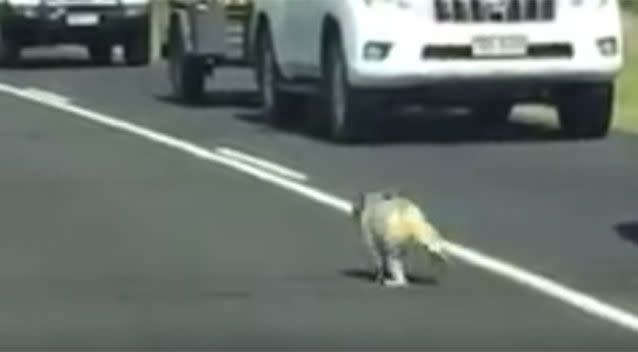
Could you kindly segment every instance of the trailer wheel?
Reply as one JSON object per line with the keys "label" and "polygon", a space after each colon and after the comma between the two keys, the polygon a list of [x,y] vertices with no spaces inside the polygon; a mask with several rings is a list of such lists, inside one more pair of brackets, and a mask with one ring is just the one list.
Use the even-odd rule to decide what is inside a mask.
{"label": "trailer wheel", "polygon": [[205,74],[203,62],[199,57],[187,54],[181,31],[177,26],[172,26],[171,31],[169,62],[169,75],[174,93],[178,99],[188,102],[195,102],[201,100],[204,92]]}

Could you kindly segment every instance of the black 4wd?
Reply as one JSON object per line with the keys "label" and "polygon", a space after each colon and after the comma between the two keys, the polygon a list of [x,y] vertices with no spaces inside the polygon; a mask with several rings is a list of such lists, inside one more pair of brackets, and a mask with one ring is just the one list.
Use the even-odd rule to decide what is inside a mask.
{"label": "black 4wd", "polygon": [[124,46],[124,59],[128,65],[146,65],[149,60],[149,16],[150,0],[106,0],[102,1],[78,0],[71,1],[67,0],[48,1],[38,0],[8,0],[0,3],[0,64],[13,64],[19,60],[22,47],[63,44],[77,44],[86,46],[93,61],[100,64],[110,64],[112,59],[112,47],[117,44]]}

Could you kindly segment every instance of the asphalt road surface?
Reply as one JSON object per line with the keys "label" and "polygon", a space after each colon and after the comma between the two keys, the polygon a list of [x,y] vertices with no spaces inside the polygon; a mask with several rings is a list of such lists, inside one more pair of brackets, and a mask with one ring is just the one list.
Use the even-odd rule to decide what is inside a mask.
{"label": "asphalt road surface", "polygon": [[[6,94],[0,94],[0,212],[3,238],[0,255],[0,349],[240,349],[450,349],[489,350],[502,349],[637,350],[638,334],[490,272],[458,262],[438,284],[428,279],[428,268],[412,262],[418,282],[407,290],[387,290],[372,284],[366,276],[366,257],[353,225],[340,212],[245,175],[121,131],[113,130],[71,114]],[[551,127],[519,121],[498,130],[478,130],[461,119],[394,118],[382,126],[384,134],[371,144],[355,147],[339,146],[296,130],[274,131],[260,123],[250,72],[225,68],[210,85],[210,98],[198,107],[183,106],[171,100],[163,65],[144,68],[91,67],[72,51],[37,53],[22,67],[0,70],[0,82],[17,88],[53,92],[72,103],[213,149],[223,145],[303,172],[311,185],[349,199],[361,190],[398,185],[423,202],[434,221],[455,233],[453,240],[515,264],[628,311],[638,314],[638,138],[616,133],[604,141],[562,141]]]}

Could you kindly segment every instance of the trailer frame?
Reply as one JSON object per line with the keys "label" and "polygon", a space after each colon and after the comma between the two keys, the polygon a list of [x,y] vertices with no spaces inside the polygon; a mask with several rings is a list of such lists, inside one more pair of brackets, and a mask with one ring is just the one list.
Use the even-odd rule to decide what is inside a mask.
{"label": "trailer frame", "polygon": [[[168,62],[168,76],[175,98],[183,102],[190,103],[201,101],[205,94],[206,77],[213,76],[216,68],[224,66],[244,66],[249,65],[249,30],[252,17],[253,4],[251,0],[168,0],[168,17],[163,36],[164,40],[161,46],[161,57]],[[228,31],[233,25],[242,32],[238,35]],[[233,50],[240,52],[233,55]],[[233,38],[240,42],[232,42]]]}

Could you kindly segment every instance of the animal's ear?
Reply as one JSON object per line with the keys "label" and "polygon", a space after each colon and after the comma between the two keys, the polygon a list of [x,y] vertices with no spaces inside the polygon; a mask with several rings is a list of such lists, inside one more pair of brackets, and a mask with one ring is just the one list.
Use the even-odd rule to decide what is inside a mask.
{"label": "animal's ear", "polygon": [[407,194],[403,189],[399,187],[395,187],[390,190],[390,194],[391,193],[393,197],[400,198],[406,198]]}
{"label": "animal's ear", "polygon": [[382,193],[382,198],[386,200],[394,199],[398,198],[402,196],[402,193],[400,189],[396,188],[387,188],[389,189],[385,189]]}
{"label": "animal's ear", "polygon": [[405,198],[407,197],[407,193],[401,188],[398,188],[394,190],[394,191],[397,197],[401,198]]}

